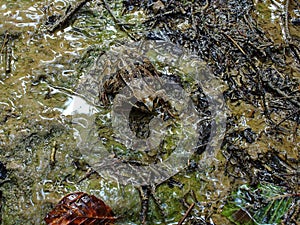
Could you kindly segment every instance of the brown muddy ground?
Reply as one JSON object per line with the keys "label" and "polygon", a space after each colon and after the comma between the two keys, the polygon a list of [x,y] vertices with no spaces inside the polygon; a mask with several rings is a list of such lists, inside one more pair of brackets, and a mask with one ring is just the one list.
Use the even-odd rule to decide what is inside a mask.
{"label": "brown muddy ground", "polygon": [[[299,224],[299,198],[300,100],[300,48],[299,1],[161,1],[84,1],[74,10],[77,1],[23,1],[1,0],[0,5],[0,195],[1,224],[45,224],[43,218],[64,195],[76,191],[84,191],[102,198],[120,218],[117,224],[140,224],[140,211],[149,224],[177,224],[184,216],[191,204],[196,204],[188,214],[184,224],[264,224],[268,223]],[[226,132],[219,152],[213,165],[205,170],[199,165],[197,160],[205,149],[199,149],[193,161],[185,170],[158,186],[149,201],[148,210],[145,201],[142,207],[139,189],[130,185],[124,186],[93,173],[89,176],[90,169],[75,141],[71,118],[62,115],[72,97],[81,76],[87,73],[89,67],[101,52],[120,40],[137,40],[142,38],[152,40],[167,40],[196,54],[208,65],[215,78],[221,82],[227,110]],[[240,202],[249,206],[244,208],[236,202]]]}

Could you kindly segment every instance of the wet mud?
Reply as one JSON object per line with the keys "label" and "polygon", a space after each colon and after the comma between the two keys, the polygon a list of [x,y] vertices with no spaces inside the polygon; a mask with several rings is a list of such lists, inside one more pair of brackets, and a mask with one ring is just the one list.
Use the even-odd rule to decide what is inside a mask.
{"label": "wet mud", "polygon": [[[9,1],[0,1],[0,224],[45,224],[44,217],[64,195],[77,191],[90,193],[104,200],[113,210],[119,219],[116,224],[179,224],[257,224],[270,223],[295,224],[300,223],[299,198],[300,100],[300,50],[299,1],[250,1],[246,0],[230,1],[138,1],[134,0],[118,1]],[[225,102],[226,130],[218,153],[209,168],[200,163],[206,148],[200,146],[182,171],[162,183],[149,186],[122,185],[95,172],[77,144],[72,116],[64,115],[70,103],[75,97],[82,78],[90,71],[98,57],[113,46],[123,42],[138,41],[142,39],[154,41],[166,40],[197,56],[208,66],[214,78],[218,80]],[[99,138],[111,137],[110,121],[105,117],[111,110],[108,106],[104,106],[96,121],[99,129]],[[151,116],[157,114],[142,115],[146,121],[137,119],[147,104],[142,102],[131,115],[132,125],[137,132],[142,124],[148,124]],[[205,110],[208,103],[206,95],[199,89],[190,93],[198,111]],[[187,91],[195,84],[189,77],[165,74]],[[199,145],[206,146],[210,127],[209,122],[203,129]],[[162,100],[155,107],[165,112],[169,109]],[[147,156],[152,162],[158,159],[156,152]],[[166,141],[171,151],[174,142],[171,138]],[[123,151],[114,140],[110,140],[109,146],[118,147]],[[147,129],[139,131],[141,136],[147,135]],[[165,116],[171,117],[172,111],[168,111]],[[112,101],[115,96],[108,96]]]}

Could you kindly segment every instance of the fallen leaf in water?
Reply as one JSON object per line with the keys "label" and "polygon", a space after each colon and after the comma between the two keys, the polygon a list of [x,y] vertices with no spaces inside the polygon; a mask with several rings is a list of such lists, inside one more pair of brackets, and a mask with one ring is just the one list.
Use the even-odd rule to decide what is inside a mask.
{"label": "fallen leaf in water", "polygon": [[240,186],[236,192],[232,193],[223,209],[222,214],[235,224],[252,225],[275,224],[280,224],[282,218],[285,214],[290,208],[292,204],[292,199],[298,196],[298,194],[292,194],[286,193],[284,188],[272,184],[262,183],[256,187],[252,187],[245,185]]}
{"label": "fallen leaf in water", "polygon": [[115,219],[114,214],[109,206],[107,206],[104,202],[93,195],[89,195],[85,193],[81,192],[77,192],[66,195],[56,206],[52,211],[48,213],[44,220],[45,220],[48,225],[110,225],[114,224]]}

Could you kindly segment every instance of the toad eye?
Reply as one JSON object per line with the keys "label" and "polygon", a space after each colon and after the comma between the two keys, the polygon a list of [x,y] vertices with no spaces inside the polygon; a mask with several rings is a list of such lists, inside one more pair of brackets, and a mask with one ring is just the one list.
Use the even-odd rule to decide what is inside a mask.
{"label": "toad eye", "polygon": [[143,97],[142,101],[145,106],[146,106],[149,111],[152,111],[153,109],[153,102],[154,98],[151,96],[148,97],[144,98]]}

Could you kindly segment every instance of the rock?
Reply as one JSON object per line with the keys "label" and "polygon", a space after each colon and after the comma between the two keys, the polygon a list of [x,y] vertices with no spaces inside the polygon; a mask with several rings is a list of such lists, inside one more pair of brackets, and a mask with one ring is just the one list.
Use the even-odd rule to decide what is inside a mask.
{"label": "rock", "polygon": [[155,2],[154,2],[152,6],[152,8],[154,12],[155,13],[156,13],[161,10],[165,8],[165,5],[159,0]]}

